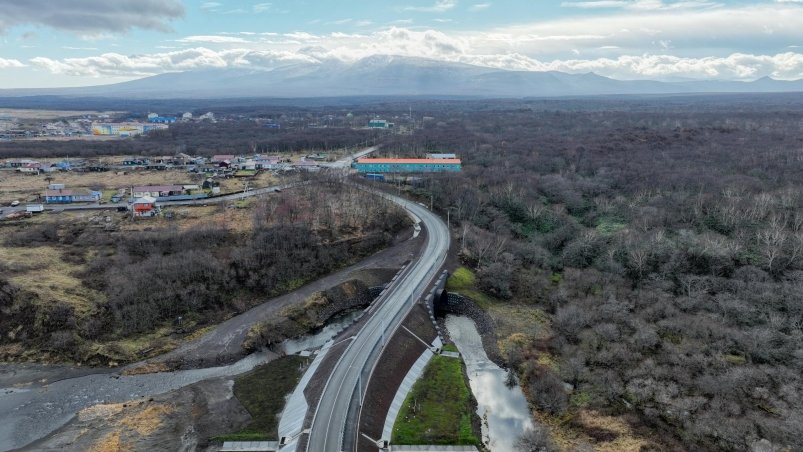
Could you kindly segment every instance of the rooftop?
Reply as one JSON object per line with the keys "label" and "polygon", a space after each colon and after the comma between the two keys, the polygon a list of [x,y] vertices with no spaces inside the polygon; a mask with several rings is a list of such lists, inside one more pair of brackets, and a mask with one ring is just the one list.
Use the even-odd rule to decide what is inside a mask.
{"label": "rooftop", "polygon": [[235,159],[235,155],[213,155],[211,159],[212,162],[218,162],[226,160],[231,160]]}
{"label": "rooftop", "polygon": [[376,158],[361,158],[356,161],[363,164],[441,164],[461,164],[461,159],[422,159],[418,158],[412,159],[377,158]]}
{"label": "rooftop", "polygon": [[73,195],[73,191],[71,190],[65,190],[61,189],[63,190],[46,190],[45,193],[46,198],[47,197],[62,196],[69,196]]}
{"label": "rooftop", "polygon": [[133,204],[152,204],[156,202],[155,198],[149,196],[146,196],[139,198],[134,201]]}
{"label": "rooftop", "polygon": [[137,186],[133,187],[133,192],[162,192],[183,191],[183,186],[179,185],[156,185],[152,186]]}

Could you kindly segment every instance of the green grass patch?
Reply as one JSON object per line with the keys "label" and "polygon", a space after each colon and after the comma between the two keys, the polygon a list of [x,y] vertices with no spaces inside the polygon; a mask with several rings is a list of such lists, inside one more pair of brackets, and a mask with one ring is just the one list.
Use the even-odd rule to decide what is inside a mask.
{"label": "green grass patch", "polygon": [[735,365],[742,365],[746,363],[746,359],[745,357],[741,355],[731,354],[726,354],[723,358],[727,363]]}
{"label": "green grass patch", "polygon": [[233,175],[236,177],[248,177],[255,176],[257,172],[254,170],[239,170]]}
{"label": "green grass patch", "polygon": [[596,227],[598,232],[604,235],[610,235],[615,233],[625,228],[626,224],[620,218],[614,217],[602,217],[599,221]]}
{"label": "green grass patch", "polygon": [[245,209],[251,207],[254,202],[254,198],[244,198],[246,199],[241,199],[234,202],[234,207],[240,209]]}
{"label": "green grass patch", "polygon": [[472,397],[461,360],[439,356],[434,356],[406,399],[400,411],[394,427],[391,442],[400,445],[480,445],[479,436],[474,430],[476,415],[472,403]]}
{"label": "green grass patch", "polygon": [[285,406],[286,396],[292,392],[303,375],[303,370],[309,359],[294,355],[279,358],[255,369],[235,379],[234,394],[252,417],[251,423],[240,431],[218,437],[219,440],[278,440],[278,418]]}
{"label": "green grass patch", "polygon": [[454,352],[458,352],[458,349],[456,345],[452,344],[445,344],[442,348],[443,351]]}
{"label": "green grass patch", "polygon": [[273,440],[272,436],[262,433],[235,433],[233,434],[229,434],[217,436],[212,438],[213,441],[225,442],[226,441],[266,441]]}
{"label": "green grass patch", "polygon": [[471,299],[484,309],[486,309],[491,305],[498,301],[497,300],[479,290],[476,285],[476,276],[471,270],[465,267],[460,267],[451,275],[447,281],[446,287],[446,291],[458,293]]}

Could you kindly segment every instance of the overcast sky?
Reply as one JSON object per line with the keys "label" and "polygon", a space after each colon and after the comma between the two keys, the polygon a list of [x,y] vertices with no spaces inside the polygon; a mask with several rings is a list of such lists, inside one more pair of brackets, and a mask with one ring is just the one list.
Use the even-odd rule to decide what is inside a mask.
{"label": "overcast sky", "polygon": [[601,0],[579,1],[519,0],[374,0],[370,2],[349,0],[217,1],[177,0],[0,0],[0,88],[20,88],[95,85],[124,81],[165,72],[229,67],[262,70],[299,62],[322,63],[332,59],[351,61],[373,54],[407,55],[517,70],[555,70],[574,73],[592,72],[619,79],[648,79],[671,80],[700,79],[751,80],[765,76],[781,79],[803,79],[803,0],[728,1],[704,0]]}

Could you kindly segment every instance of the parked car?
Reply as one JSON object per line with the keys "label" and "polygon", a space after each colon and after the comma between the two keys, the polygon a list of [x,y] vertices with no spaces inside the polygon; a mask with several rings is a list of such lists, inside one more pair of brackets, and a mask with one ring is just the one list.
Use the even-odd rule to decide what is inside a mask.
{"label": "parked car", "polygon": [[13,207],[17,207],[20,203],[20,201],[16,200],[12,202],[11,202],[10,206]]}

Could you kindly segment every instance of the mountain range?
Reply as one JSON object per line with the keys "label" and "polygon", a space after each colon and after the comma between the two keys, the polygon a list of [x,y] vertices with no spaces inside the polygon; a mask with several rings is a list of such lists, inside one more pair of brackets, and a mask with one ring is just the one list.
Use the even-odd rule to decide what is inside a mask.
{"label": "mountain range", "polygon": [[574,74],[553,71],[545,72],[504,70],[421,58],[375,55],[350,63],[332,60],[319,63],[292,63],[268,70],[234,69],[220,69],[167,73],[116,84],[76,88],[30,89],[0,89],[0,97],[38,96],[103,97],[141,99],[174,98],[292,98],[370,96],[445,96],[505,98],[700,93],[758,93],[803,91],[803,80],[783,81],[765,77],[751,82],[731,81],[697,81],[667,82],[644,80],[629,81],[612,79],[592,73]]}

